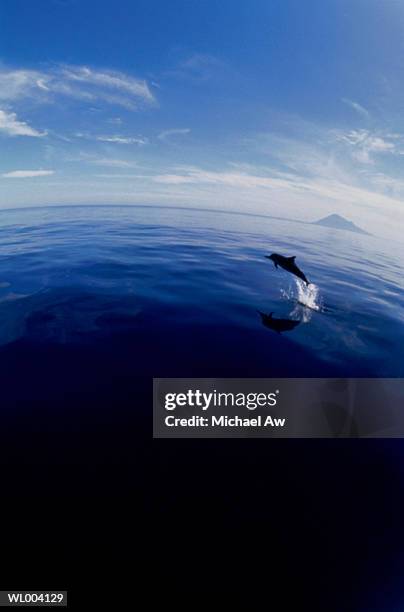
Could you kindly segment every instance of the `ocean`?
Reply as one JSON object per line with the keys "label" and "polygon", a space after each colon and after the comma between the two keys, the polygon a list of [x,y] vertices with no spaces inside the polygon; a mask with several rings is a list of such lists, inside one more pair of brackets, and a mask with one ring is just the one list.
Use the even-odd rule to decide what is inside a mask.
{"label": "ocean", "polygon": [[[72,349],[82,346],[104,356],[129,375],[166,376],[362,376],[403,377],[402,347],[404,342],[404,295],[402,283],[404,252],[402,245],[370,236],[278,219],[184,209],[168,209],[153,207],[57,207],[0,212],[0,350],[23,345]],[[312,284],[307,288],[299,279],[276,267],[264,256],[273,252],[293,256]],[[279,334],[263,326],[260,312],[297,322],[290,331]]]}
{"label": "ocean", "polygon": [[[274,218],[177,208],[92,206],[10,210],[0,212],[0,379],[1,397],[0,460],[3,489],[2,517],[6,530],[2,546],[7,563],[2,583],[15,584],[16,574],[31,589],[46,577],[47,588],[70,588],[73,594],[94,569],[98,576],[85,587],[98,589],[124,548],[139,557],[141,540],[152,557],[153,574],[168,598],[180,584],[192,584],[206,574],[205,558],[209,558],[209,574],[217,579],[203,584],[205,594],[219,586],[224,563],[227,575],[243,573],[246,584],[285,584],[285,600],[294,595],[330,610],[397,611],[402,600],[403,492],[404,447],[401,440],[152,440],[152,377],[239,377],[403,376],[404,310],[402,245],[379,238]],[[273,252],[293,256],[312,284],[308,288],[264,257]],[[281,333],[264,325],[260,312],[295,323]],[[133,580],[133,567],[121,567],[122,582]],[[180,568],[171,563],[173,549],[183,562]],[[274,561],[268,578],[265,557]],[[340,586],[341,567],[346,574],[346,584]],[[264,557],[256,558],[257,545]]]}

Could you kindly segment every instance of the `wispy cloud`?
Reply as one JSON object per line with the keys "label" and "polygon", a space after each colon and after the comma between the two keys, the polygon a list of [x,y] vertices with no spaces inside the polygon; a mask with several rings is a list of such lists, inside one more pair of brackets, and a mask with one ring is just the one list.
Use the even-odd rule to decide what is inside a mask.
{"label": "wispy cloud", "polygon": [[8,70],[4,68],[0,70],[0,100],[14,100],[26,97],[30,97],[34,95],[36,89],[41,90],[48,90],[43,80],[45,75],[38,71],[19,69],[21,70]]}
{"label": "wispy cloud", "polygon": [[347,98],[342,98],[342,102],[347,105],[363,118],[369,119],[370,115],[369,111],[363,106],[357,102],[349,99]]}
{"label": "wispy cloud", "polygon": [[139,167],[136,160],[116,158],[115,157],[101,156],[94,153],[89,153],[84,151],[80,151],[77,155],[65,157],[64,161],[70,163],[88,164],[98,166],[104,167],[119,168],[132,168]]}
{"label": "wispy cloud", "polygon": [[114,135],[116,136],[99,136],[95,139],[98,141],[110,143],[123,144],[129,144],[129,145],[133,144],[142,146],[148,143],[148,141],[146,138],[132,137],[128,137],[120,136]]}
{"label": "wispy cloud", "polygon": [[123,121],[121,117],[113,117],[109,119],[108,118],[108,123],[110,123],[112,125],[122,125],[123,123]]}
{"label": "wispy cloud", "polygon": [[112,158],[97,158],[93,159],[89,159],[88,162],[94,165],[99,166],[115,168],[133,168],[137,167],[137,163],[132,161],[125,160]]}
{"label": "wispy cloud", "polygon": [[266,176],[261,176],[244,172],[209,171],[198,167],[185,167],[178,168],[176,173],[171,173],[156,175],[153,180],[158,183],[169,184],[205,184],[224,185],[237,188],[238,187],[246,188],[257,187],[272,187],[276,185],[277,179],[270,178]]}
{"label": "wispy cloud", "polygon": [[[359,223],[370,231],[375,231],[382,221],[386,230],[395,231],[394,224],[388,222],[389,217],[403,216],[400,198],[404,195],[404,183],[379,174],[377,181],[373,175],[366,176],[367,184],[358,182],[358,178],[345,172],[336,162],[327,166],[326,159],[322,165],[322,172],[318,174],[320,152],[317,157],[314,153],[311,158],[314,165],[312,169],[307,165],[299,171],[292,169],[288,171],[280,170],[273,166],[255,167],[251,164],[231,164],[231,169],[211,170],[200,167],[175,167],[171,171],[153,176],[153,181],[161,185],[165,185],[168,193],[174,193],[176,187],[187,193],[190,201],[221,202],[223,206],[231,206],[233,210],[239,210],[246,206],[248,210],[284,215],[302,219],[313,220],[316,216],[338,212]],[[366,223],[364,223],[363,210],[366,210]]]}
{"label": "wispy cloud", "polygon": [[181,79],[188,79],[195,82],[201,82],[209,80],[218,74],[222,73],[227,70],[227,66],[223,61],[212,55],[204,53],[195,53],[187,58],[179,62],[176,68],[168,72],[167,74]]}
{"label": "wispy cloud", "polygon": [[0,99],[11,101],[26,98],[34,98],[38,101],[51,102],[54,97],[58,96],[95,102],[100,101],[113,105],[122,106],[130,110],[135,110],[142,106],[156,104],[156,100],[146,81],[134,77],[122,72],[107,70],[98,70],[85,66],[79,66],[59,65],[46,71],[24,70],[8,70],[4,69],[0,70]]}
{"label": "wispy cloud", "polygon": [[350,130],[352,131],[337,134],[337,139],[342,142],[350,146],[352,156],[358,161],[365,164],[373,164],[375,155],[390,153],[391,154],[398,153],[397,142],[401,137],[396,134],[381,134],[361,129],[363,130]]}
{"label": "wispy cloud", "polygon": [[80,132],[76,132],[75,135],[78,138],[82,138],[87,140],[94,141],[116,144],[137,145],[141,146],[148,144],[148,139],[144,137],[137,137],[117,135],[94,135],[87,133]]}
{"label": "wispy cloud", "polygon": [[16,170],[14,171],[7,172],[0,175],[4,178],[28,178],[48,176],[55,174],[54,170]]}
{"label": "wispy cloud", "polygon": [[0,133],[2,132],[9,136],[18,136],[41,137],[46,135],[46,132],[40,132],[27,124],[26,122],[18,120],[16,113],[0,110]]}
{"label": "wispy cloud", "polygon": [[112,98],[116,103],[135,107],[139,100],[148,104],[154,103],[155,99],[146,81],[132,77],[121,72],[111,71],[101,71],[93,70],[85,66],[71,66],[63,68],[61,72],[62,78],[72,83],[77,83],[86,88],[86,92],[108,102],[112,99],[108,91],[117,91],[128,95],[130,98]]}
{"label": "wispy cloud", "polygon": [[172,137],[186,135],[190,133],[191,132],[191,128],[175,128],[171,129],[168,129],[163,131],[158,135],[158,139],[164,141],[170,140]]}
{"label": "wispy cloud", "polygon": [[132,173],[119,173],[113,172],[115,173],[98,173],[94,175],[96,178],[107,179],[109,180],[114,179],[114,180],[131,179],[143,178],[144,177],[140,177],[136,174]]}

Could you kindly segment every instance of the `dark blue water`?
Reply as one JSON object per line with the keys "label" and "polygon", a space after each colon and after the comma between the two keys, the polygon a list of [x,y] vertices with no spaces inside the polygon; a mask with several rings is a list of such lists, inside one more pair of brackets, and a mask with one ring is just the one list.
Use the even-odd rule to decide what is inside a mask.
{"label": "dark blue water", "polygon": [[[199,211],[153,208],[83,207],[6,211],[0,212],[0,467],[2,480],[3,556],[8,561],[3,573],[4,584],[45,584],[75,590],[80,582],[98,588],[101,580],[88,584],[90,567],[108,580],[111,565],[116,565],[124,548],[139,556],[139,543],[144,537],[162,588],[171,596],[175,585],[199,588],[205,575],[204,591],[234,592],[241,583],[253,593],[264,584],[269,602],[274,588],[281,585],[285,603],[292,594],[315,609],[390,612],[401,610],[403,549],[403,453],[401,441],[351,440],[155,440],[150,453],[152,376],[403,376],[404,308],[402,285],[403,255],[401,245],[359,235],[274,219]],[[314,285],[308,291],[263,257],[273,251],[297,256],[297,262]],[[279,334],[263,326],[257,310],[298,323],[291,331]],[[119,565],[120,582],[133,585],[133,567]],[[145,525],[152,512],[154,516],[152,534]]]}
{"label": "dark blue water", "polygon": [[[90,207],[41,209],[0,213],[0,347],[17,342],[64,345],[82,344],[102,350],[122,336],[124,356],[130,358],[134,370],[153,375],[295,375],[404,376],[404,365],[401,358],[404,339],[404,294],[402,287],[404,256],[401,244],[385,243],[376,237],[353,234],[300,223],[219,213],[155,208]],[[297,256],[297,262],[313,284],[308,290],[285,271],[276,270],[263,256],[273,251]],[[280,336],[263,327],[257,310],[299,322],[293,330]]]}

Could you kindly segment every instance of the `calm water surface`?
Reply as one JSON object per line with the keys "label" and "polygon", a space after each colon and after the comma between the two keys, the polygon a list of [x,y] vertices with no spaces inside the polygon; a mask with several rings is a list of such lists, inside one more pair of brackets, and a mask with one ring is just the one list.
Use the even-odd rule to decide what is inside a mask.
{"label": "calm water surface", "polygon": [[[200,211],[141,207],[67,207],[0,212],[0,343],[3,347],[19,341],[65,345],[109,346],[119,356],[119,337],[123,342],[122,350],[139,374],[301,375],[404,376],[402,349],[404,342],[403,248],[397,243],[386,243],[379,238],[275,219]],[[263,257],[273,251],[297,256],[297,262],[313,284],[308,290],[295,279]],[[291,331],[280,335],[262,326],[258,311],[274,313],[273,317],[292,319],[300,323]]]}

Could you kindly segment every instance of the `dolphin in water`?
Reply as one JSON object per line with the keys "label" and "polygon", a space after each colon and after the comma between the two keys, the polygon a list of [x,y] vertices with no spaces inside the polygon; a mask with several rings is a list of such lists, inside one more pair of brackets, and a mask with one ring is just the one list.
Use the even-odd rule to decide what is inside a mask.
{"label": "dolphin in water", "polygon": [[280,267],[289,272],[293,274],[305,282],[307,286],[310,284],[303,272],[299,269],[295,262],[296,256],[286,257],[276,253],[270,255],[265,257],[272,260],[276,268]]}
{"label": "dolphin in water", "polygon": [[273,312],[266,314],[258,310],[259,315],[260,315],[262,320],[262,324],[266,327],[280,334],[281,332],[291,331],[300,324],[300,321],[288,319],[276,318],[273,317]]}

